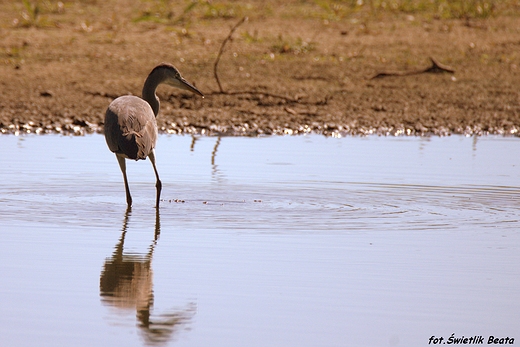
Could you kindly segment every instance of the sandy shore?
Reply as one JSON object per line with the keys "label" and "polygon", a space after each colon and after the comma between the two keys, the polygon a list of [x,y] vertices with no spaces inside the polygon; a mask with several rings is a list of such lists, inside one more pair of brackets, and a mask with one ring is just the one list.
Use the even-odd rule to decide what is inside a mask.
{"label": "sandy shore", "polygon": [[[299,134],[312,132],[328,135],[370,134],[394,135],[503,134],[517,135],[520,128],[520,20],[516,17],[503,15],[482,19],[439,19],[401,14],[365,18],[355,14],[335,20],[297,13],[290,6],[269,2],[273,9],[259,14],[256,1],[239,14],[209,18],[194,12],[188,19],[182,19],[182,8],[172,10],[172,17],[180,20],[140,20],[146,13],[122,0],[108,3],[67,4],[45,11],[31,23],[23,23],[21,4],[1,3],[0,92],[0,133],[68,133],[79,134],[102,131],[105,110],[112,99],[120,95],[131,94],[139,95],[145,78],[153,67],[162,62],[172,63],[207,96],[203,99],[163,85],[157,90],[162,105],[157,121],[162,132],[219,135]],[[249,15],[249,20],[238,27],[222,53],[217,71],[222,87],[221,92],[214,74],[214,66],[220,46],[242,14]],[[453,69],[455,73],[416,73],[431,66],[430,57]],[[391,74],[380,78],[372,78],[382,72]]]}

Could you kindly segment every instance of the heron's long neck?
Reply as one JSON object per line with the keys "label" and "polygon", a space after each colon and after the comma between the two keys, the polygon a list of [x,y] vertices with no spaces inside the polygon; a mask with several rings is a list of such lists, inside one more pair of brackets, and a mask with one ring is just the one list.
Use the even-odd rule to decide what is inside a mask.
{"label": "heron's long neck", "polygon": [[159,111],[160,105],[159,99],[156,94],[156,89],[159,84],[163,82],[164,76],[160,71],[154,70],[147,78],[144,84],[142,92],[142,98],[149,103],[152,109],[155,116],[157,116]]}

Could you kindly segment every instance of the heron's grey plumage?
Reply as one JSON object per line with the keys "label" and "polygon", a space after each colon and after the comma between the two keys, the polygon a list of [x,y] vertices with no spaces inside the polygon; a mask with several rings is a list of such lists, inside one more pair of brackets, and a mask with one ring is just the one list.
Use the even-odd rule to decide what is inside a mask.
{"label": "heron's grey plumage", "polygon": [[149,104],[141,98],[134,96],[122,96],[113,101],[108,108],[105,117],[105,134],[107,143],[110,150],[115,153],[134,160],[145,159],[155,146],[157,138],[157,126],[154,114]]}
{"label": "heron's grey plumage", "polygon": [[176,68],[168,64],[160,64],[151,71],[144,84],[142,93],[143,99],[136,96],[120,96],[109,105],[105,115],[104,131],[107,144],[110,150],[116,154],[123,175],[128,207],[132,204],[126,173],[126,164],[125,159],[132,159],[137,160],[150,158],[156,177],[156,186],[157,190],[156,207],[159,206],[161,188],[162,186],[155,163],[155,156],[154,149],[156,145],[158,132],[156,120],[160,105],[156,92],[158,85],[163,83],[204,96],[199,90],[184,80]]}

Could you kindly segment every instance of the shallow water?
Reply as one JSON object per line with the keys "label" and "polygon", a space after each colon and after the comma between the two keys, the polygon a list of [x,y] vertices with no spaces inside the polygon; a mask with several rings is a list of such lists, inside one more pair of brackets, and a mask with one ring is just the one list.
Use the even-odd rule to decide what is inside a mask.
{"label": "shallow water", "polygon": [[118,164],[99,134],[84,137],[36,136],[0,136],[2,155],[0,190],[0,277],[0,333],[2,346],[426,346],[430,337],[469,336],[508,336],[520,341],[520,155],[520,139],[495,137],[398,138],[376,137],[325,138],[320,136],[255,138],[160,136],[156,155],[163,185],[162,205],[157,215],[154,207],[154,177],[150,162],[129,162],[127,166],[134,205],[126,214],[124,189]]}

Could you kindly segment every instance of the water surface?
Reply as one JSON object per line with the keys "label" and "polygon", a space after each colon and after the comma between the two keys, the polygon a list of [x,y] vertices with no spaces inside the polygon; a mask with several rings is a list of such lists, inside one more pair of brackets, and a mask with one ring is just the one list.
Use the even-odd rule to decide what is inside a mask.
{"label": "water surface", "polygon": [[129,162],[127,166],[134,207],[127,213],[121,173],[113,154],[109,152],[101,135],[79,137],[39,136],[1,136],[0,225],[1,232],[0,331],[5,346],[389,346],[426,346],[431,336],[493,335],[520,338],[520,221],[520,139],[497,137],[395,138],[377,137],[324,138],[319,136],[251,138],[160,136],[157,151],[158,168],[163,184],[163,201],[158,214],[154,208],[154,175],[149,161]]}

